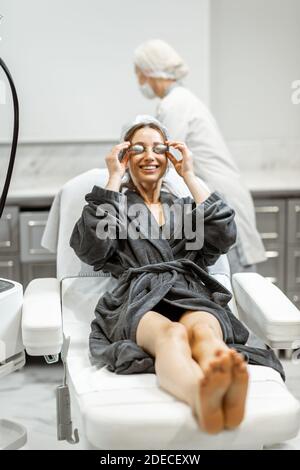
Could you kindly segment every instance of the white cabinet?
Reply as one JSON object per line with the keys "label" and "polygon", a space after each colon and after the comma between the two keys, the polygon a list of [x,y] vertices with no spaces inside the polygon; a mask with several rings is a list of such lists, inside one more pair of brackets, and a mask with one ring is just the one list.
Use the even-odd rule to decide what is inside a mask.
{"label": "white cabinet", "polygon": [[41,246],[41,240],[47,220],[49,211],[22,211],[16,206],[8,206],[5,210],[0,222],[0,277],[15,280],[21,282],[25,288],[29,281],[35,278],[42,277],[56,277],[56,260],[55,255],[50,253]]}
{"label": "white cabinet", "polygon": [[255,207],[257,227],[265,247],[265,254],[267,258],[266,262],[257,264],[257,269],[260,274],[267,278],[281,289],[285,290],[285,268],[286,246],[286,237],[285,233],[286,221],[286,201],[283,199],[255,199]]}
{"label": "white cabinet", "polygon": [[287,236],[287,255],[286,262],[287,284],[286,289],[289,297],[300,309],[300,199],[288,200],[288,213]]}
{"label": "white cabinet", "polygon": [[266,199],[254,199],[256,215],[257,227],[263,241],[266,251],[267,261],[256,266],[259,273],[268,278],[287,294],[297,307],[300,307],[300,199],[292,198],[283,198],[277,199],[270,198]]}
{"label": "white cabinet", "polygon": [[4,209],[0,223],[0,277],[11,279],[17,281],[21,280],[20,274],[19,253],[19,208],[16,206],[11,206]]}
{"label": "white cabinet", "polygon": [[51,253],[41,246],[41,240],[47,221],[49,211],[40,211],[36,212],[32,211],[33,212],[20,212],[20,258],[22,263],[29,263],[48,262],[55,261],[55,255]]}

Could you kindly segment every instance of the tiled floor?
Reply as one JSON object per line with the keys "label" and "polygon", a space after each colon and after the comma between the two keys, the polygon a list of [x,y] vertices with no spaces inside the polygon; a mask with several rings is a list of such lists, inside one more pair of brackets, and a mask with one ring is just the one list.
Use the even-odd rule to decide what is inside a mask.
{"label": "tiled floor", "polygon": [[[74,450],[80,448],[77,446],[73,446],[67,443],[57,441],[56,436],[56,419],[55,390],[57,386],[61,384],[62,378],[62,368],[61,364],[46,365],[42,358],[28,358],[26,368],[5,377],[0,380],[0,417],[14,420],[27,427],[28,441],[24,449],[70,449]],[[300,400],[300,364],[295,364],[285,360],[284,365],[287,375],[287,385],[296,398]],[[296,449],[300,450],[300,433],[298,437],[286,444],[283,448]],[[283,446],[277,446],[274,448],[278,449]]]}
{"label": "tiled floor", "polygon": [[62,383],[62,364],[57,364],[47,365],[43,358],[28,358],[26,367],[5,377],[0,380],[0,417],[13,420],[25,426],[27,430],[28,441],[24,449],[72,449],[76,447],[64,442],[57,441],[56,436],[56,406],[55,395],[56,387]]}

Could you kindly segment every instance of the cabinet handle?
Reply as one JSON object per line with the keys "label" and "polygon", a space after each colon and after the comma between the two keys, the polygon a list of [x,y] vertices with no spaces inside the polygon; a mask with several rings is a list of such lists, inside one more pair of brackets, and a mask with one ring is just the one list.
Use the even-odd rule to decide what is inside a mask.
{"label": "cabinet handle", "polygon": [[299,213],[300,211],[300,205],[295,205],[294,208],[296,213]]}
{"label": "cabinet handle", "polygon": [[264,239],[277,239],[278,237],[278,233],[274,232],[263,232],[265,233],[260,233],[261,238]]}
{"label": "cabinet handle", "polygon": [[258,213],[278,213],[279,211],[279,207],[277,206],[262,206],[260,207],[256,206],[255,208],[255,212]]}
{"label": "cabinet handle", "polygon": [[5,247],[9,247],[11,246],[11,242],[9,241],[1,241],[0,244],[0,248]]}
{"label": "cabinet handle", "polygon": [[45,221],[39,221],[33,220],[29,220],[27,223],[27,225],[31,227],[36,226],[45,226],[47,222]]}
{"label": "cabinet handle", "polygon": [[42,248],[30,248],[29,251],[30,254],[43,254],[47,253],[47,250]]}
{"label": "cabinet handle", "polygon": [[14,266],[14,262],[12,261],[0,261],[0,267],[12,267]]}
{"label": "cabinet handle", "polygon": [[277,258],[279,256],[279,252],[277,251],[265,251],[265,254],[267,258]]}
{"label": "cabinet handle", "polygon": [[[11,247],[11,241],[9,240],[7,241],[0,241],[0,248],[9,247]],[[12,218],[12,214],[10,213],[6,213],[8,214],[4,214],[4,218],[7,220],[11,220]]]}

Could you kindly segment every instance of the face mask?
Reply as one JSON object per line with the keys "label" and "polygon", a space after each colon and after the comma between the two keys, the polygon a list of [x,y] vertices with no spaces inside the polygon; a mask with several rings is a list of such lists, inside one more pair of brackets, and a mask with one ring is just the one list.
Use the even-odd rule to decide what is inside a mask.
{"label": "face mask", "polygon": [[142,85],[140,85],[140,90],[141,92],[146,98],[151,99],[155,98],[156,96],[152,88],[151,87],[148,82],[146,82]]}

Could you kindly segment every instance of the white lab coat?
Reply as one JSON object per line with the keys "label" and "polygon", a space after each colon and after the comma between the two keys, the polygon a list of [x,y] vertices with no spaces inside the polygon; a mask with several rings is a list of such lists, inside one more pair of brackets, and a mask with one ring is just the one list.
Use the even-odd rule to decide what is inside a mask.
{"label": "white lab coat", "polygon": [[214,118],[206,106],[190,91],[184,87],[178,85],[172,87],[164,98],[160,101],[157,111],[157,117],[165,126],[168,130],[171,140],[184,141],[192,152],[195,172],[199,176],[209,185],[210,189],[219,191],[228,203],[236,212],[236,221],[238,233],[236,246],[242,266],[255,264],[265,260],[264,247],[256,227],[254,206],[250,193],[243,182],[238,169],[231,156]]}

